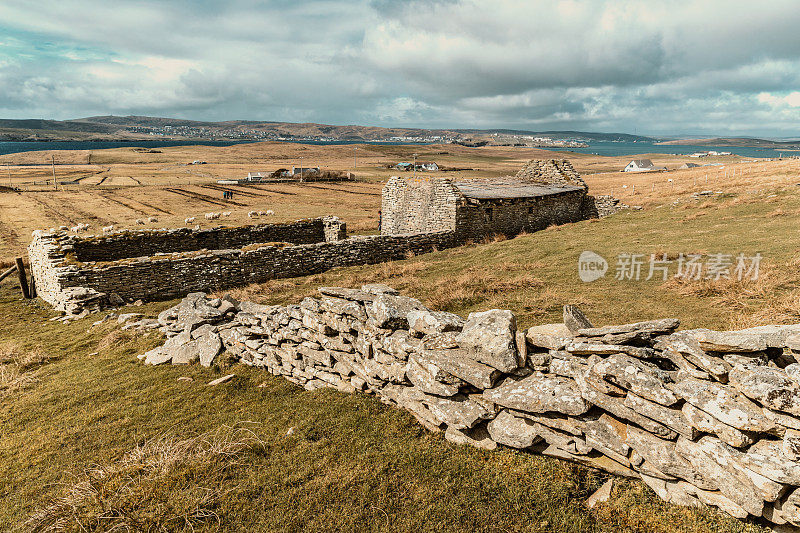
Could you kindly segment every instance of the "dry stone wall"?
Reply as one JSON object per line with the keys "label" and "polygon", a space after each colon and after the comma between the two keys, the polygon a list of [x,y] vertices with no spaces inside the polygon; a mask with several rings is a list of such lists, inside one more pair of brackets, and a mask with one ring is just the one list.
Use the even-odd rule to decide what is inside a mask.
{"label": "dry stone wall", "polygon": [[[338,239],[326,237],[326,229],[335,219],[316,218],[287,223],[250,225],[238,227],[222,227],[194,230],[190,228],[182,228],[171,230],[152,230],[124,231],[87,238],[74,237],[71,243],[75,259],[82,262],[108,262],[126,258],[148,256],[157,254],[193,251],[205,249],[218,250],[238,248],[255,243],[285,242],[295,244],[307,244]],[[337,226],[345,227],[340,222]]]}
{"label": "dry stone wall", "polygon": [[737,518],[759,517],[773,524],[800,524],[800,325],[766,326],[738,331],[678,330],[679,321],[671,318],[595,328],[575,307],[565,306],[564,323],[538,326],[519,332],[513,312],[498,309],[472,313],[466,319],[450,313],[430,310],[420,302],[383,285],[366,285],[359,289],[319,288],[319,296],[306,298],[296,305],[268,306],[193,293],[157,317],[168,339],[164,345],[139,356],[147,364],[185,364],[195,362],[209,367],[225,349],[243,364],[260,367],[310,390],[328,387],[344,392],[366,392],[410,412],[426,429],[443,432],[447,440],[491,450],[503,446],[568,460],[623,476],[640,479],[664,500],[683,506],[712,505]]}
{"label": "dry stone wall", "polygon": [[387,235],[409,233],[419,233],[437,231],[452,231],[456,229],[456,213],[458,205],[462,202],[461,196],[450,180],[440,178],[418,177],[405,178],[401,177],[390,177],[382,191],[382,212],[381,233]]}
{"label": "dry stone wall", "polygon": [[[83,245],[83,239],[61,232],[35,232],[29,251],[31,266],[39,296],[59,310],[72,314],[97,310],[104,306],[121,304],[126,301],[167,299],[185,295],[190,292],[222,289],[281,278],[309,275],[338,267],[386,262],[453,246],[459,244],[453,232],[441,232],[407,235],[379,235],[344,238],[344,225],[333,216],[315,221],[300,221],[297,226],[300,235],[304,235],[309,227],[318,228],[321,242],[303,244],[254,242],[242,247],[231,249],[199,250],[130,257],[105,262],[79,261],[74,258],[75,247]],[[123,249],[126,237],[132,238],[131,253],[141,253],[138,243],[146,242],[146,237],[155,233],[160,243],[166,240],[165,234],[174,236],[181,242],[192,242],[186,230],[164,230],[160,232],[133,232],[102,238],[98,241],[118,255],[116,250]],[[255,235],[263,235],[267,231],[258,231]]]}

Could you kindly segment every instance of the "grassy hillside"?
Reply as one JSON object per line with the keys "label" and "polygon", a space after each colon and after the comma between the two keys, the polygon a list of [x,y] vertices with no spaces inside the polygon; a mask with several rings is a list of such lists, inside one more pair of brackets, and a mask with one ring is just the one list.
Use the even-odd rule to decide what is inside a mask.
{"label": "grassy hillside", "polygon": [[[47,321],[52,313],[40,302],[21,302],[8,282],[0,288],[0,362],[0,501],[0,530],[21,524],[37,509],[57,514],[80,500],[86,528],[102,530],[99,514],[112,512],[127,517],[141,529],[154,528],[236,531],[358,530],[363,531],[760,531],[756,525],[742,523],[708,510],[690,510],[665,504],[639,482],[619,481],[609,502],[590,512],[581,504],[607,477],[579,466],[509,450],[486,452],[453,445],[423,430],[405,413],[386,407],[373,397],[325,391],[307,392],[262,371],[237,365],[203,369],[199,367],[143,367],[134,356],[161,342],[157,335],[121,333],[113,320],[92,328],[94,316],[68,325]],[[382,265],[338,269],[324,274],[257,285],[233,291],[235,295],[269,303],[292,302],[324,285],[355,285],[371,281],[384,281],[436,308],[462,313],[493,307],[513,309],[523,326],[559,320],[563,303],[577,303],[597,325],[668,316],[681,317],[684,326],[721,328],[799,320],[800,247],[794,238],[800,213],[800,201],[789,187],[755,192],[733,192],[716,198],[619,214],[599,221],[580,222],[505,241],[481,243]],[[749,283],[615,280],[615,256],[622,252],[676,256],[680,253],[762,253],[761,279]],[[610,261],[609,275],[585,285],[577,277],[577,258],[582,250],[593,250]],[[199,435],[212,446],[200,454],[195,446],[175,442]],[[215,388],[204,383],[231,371],[236,380]],[[132,309],[154,315],[170,301]],[[71,495],[56,507],[46,508],[52,497]]]}

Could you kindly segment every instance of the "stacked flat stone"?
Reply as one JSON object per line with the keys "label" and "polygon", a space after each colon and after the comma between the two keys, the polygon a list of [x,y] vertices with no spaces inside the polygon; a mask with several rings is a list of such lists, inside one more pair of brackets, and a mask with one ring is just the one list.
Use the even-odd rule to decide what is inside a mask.
{"label": "stacked flat stone", "polygon": [[598,195],[593,197],[595,210],[598,218],[603,218],[630,207],[626,204],[622,203],[620,200],[610,195]]}
{"label": "stacked flat stone", "polygon": [[552,160],[529,160],[517,174],[515,177],[521,180],[538,183],[554,185],[572,185],[581,187],[585,190],[589,190],[585,182],[574,168],[569,160],[564,159],[562,160],[550,159]]}
{"label": "stacked flat stone", "polygon": [[400,294],[385,285],[374,284],[355,289],[327,287],[296,305],[269,306],[193,294],[157,317],[169,339],[165,345],[141,356],[148,364],[198,362],[208,366],[224,349],[244,364],[261,367],[310,390],[331,387],[343,392],[373,392],[384,402],[407,409],[426,429],[443,432],[447,440],[491,450],[500,445],[572,461],[618,475],[640,479],[666,501],[687,506],[713,505],[738,518],[761,517],[773,523],[800,525],[800,358],[800,325],[766,326],[727,333],[702,329],[677,331],[679,320],[665,319],[596,328],[575,307],[565,306],[564,323],[531,327],[526,333],[517,330],[514,313],[497,309],[469,314],[466,320],[454,314],[430,310],[417,300]]}

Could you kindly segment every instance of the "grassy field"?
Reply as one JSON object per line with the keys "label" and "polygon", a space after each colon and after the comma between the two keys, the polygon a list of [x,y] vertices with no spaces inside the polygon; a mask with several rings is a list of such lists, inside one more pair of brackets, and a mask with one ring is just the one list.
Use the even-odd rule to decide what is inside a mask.
{"label": "grassy field", "polygon": [[[527,159],[568,157],[589,182],[593,193],[617,195],[630,203],[661,203],[690,189],[710,188],[736,167],[748,179],[760,174],[776,175],[782,165],[797,169],[791,162],[734,163],[740,159],[734,156],[712,159],[726,164],[726,169],[712,168],[634,176],[618,172],[631,158],[614,158],[544,151],[538,149],[502,147],[469,148],[453,145],[413,146],[321,146],[286,143],[254,143],[227,147],[187,146],[162,148],[160,153],[140,153],[128,148],[93,151],[30,152],[0,156],[0,187],[9,185],[23,189],[18,193],[0,191],[0,259],[21,254],[35,229],[89,222],[93,233],[110,224],[119,229],[140,227],[135,220],[156,217],[158,222],[145,224],[145,228],[182,227],[186,218],[193,216],[202,227],[221,224],[238,225],[254,222],[246,216],[249,210],[275,211],[274,222],[335,213],[347,222],[352,233],[368,233],[377,231],[381,184],[397,171],[386,167],[401,161],[411,161],[415,152],[419,161],[435,161],[441,166],[471,170],[441,172],[436,175],[461,178],[488,177],[515,174]],[[299,165],[302,157],[304,167],[318,165],[326,169],[356,171],[357,183],[289,185],[218,186],[217,179],[246,177],[248,171],[270,171]],[[657,164],[675,168],[688,159],[667,155],[650,155]],[[203,215],[212,211],[230,211],[231,217],[206,222]],[[233,201],[222,199],[222,188],[234,191]],[[55,162],[57,188],[53,187],[51,156]],[[208,162],[202,166],[187,164],[197,159]]]}
{"label": "grassy field", "polygon": [[[78,509],[84,529],[105,530],[113,523],[97,516],[109,512],[140,530],[300,531],[662,531],[666,532],[761,531],[758,525],[736,521],[710,510],[692,510],[664,504],[640,482],[618,481],[609,502],[589,511],[582,502],[608,478],[590,469],[510,450],[486,452],[453,445],[419,427],[408,414],[385,406],[373,397],[325,391],[308,392],[263,371],[221,361],[218,367],[143,367],[134,356],[162,342],[159,336],[121,332],[114,320],[92,327],[95,316],[68,324],[47,320],[54,314],[40,301],[21,302],[11,282],[0,283],[0,483],[0,530],[33,529],[28,517],[57,517]],[[698,171],[653,175],[594,174],[586,177],[594,193],[636,184],[638,193],[622,200],[645,207],[600,220],[575,223],[508,240],[481,243],[385,264],[333,270],[327,273],[251,286],[232,291],[235,296],[265,303],[292,303],[322,285],[352,286],[380,280],[436,308],[464,314],[493,307],[513,309],[523,327],[560,320],[562,304],[576,302],[597,325],[671,316],[681,318],[684,327],[730,328],[769,323],[800,323],[800,246],[794,237],[800,216],[794,161],[737,165],[737,179],[716,176],[718,187],[707,186]],[[613,275],[617,254],[719,254],[763,255],[758,281],[616,280]],[[297,197],[276,194],[273,204],[262,204],[288,217],[305,207],[310,215],[352,209],[353,221],[377,208],[379,197],[305,189]],[[594,250],[610,262],[609,274],[594,283],[582,283],[577,276],[577,256],[584,250]],[[365,183],[330,186],[378,192],[380,175]],[[129,309],[153,315],[175,302],[162,302]],[[77,196],[74,206],[99,216],[113,216],[89,207],[85,196]],[[226,373],[236,373],[235,380],[215,388],[204,384]],[[725,190],[725,194],[695,199],[691,193],[706,189]],[[23,228],[24,211],[12,208],[18,219],[2,219]],[[512,163],[502,162],[493,167],[497,173],[511,173]],[[116,191],[133,203],[133,188]],[[54,209],[61,207],[62,196],[47,198]],[[97,191],[70,191],[56,194],[90,195]]]}

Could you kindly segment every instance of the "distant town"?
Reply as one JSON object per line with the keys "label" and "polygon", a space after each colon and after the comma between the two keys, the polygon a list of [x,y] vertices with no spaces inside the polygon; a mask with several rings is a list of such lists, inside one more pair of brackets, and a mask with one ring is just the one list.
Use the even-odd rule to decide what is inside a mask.
{"label": "distant town", "polygon": [[298,135],[282,133],[272,130],[237,128],[212,128],[182,125],[165,125],[161,126],[131,126],[124,128],[127,132],[166,138],[182,137],[215,140],[291,141],[330,142],[339,142],[357,140],[367,142],[395,142],[399,144],[417,143],[422,144],[445,143],[454,143],[478,146],[486,145],[503,146],[554,147],[565,148],[588,147],[587,143],[575,140],[555,139],[548,137],[529,135],[493,133],[468,136],[458,133],[411,135],[384,136],[365,139],[355,139],[351,136],[319,135]]}

